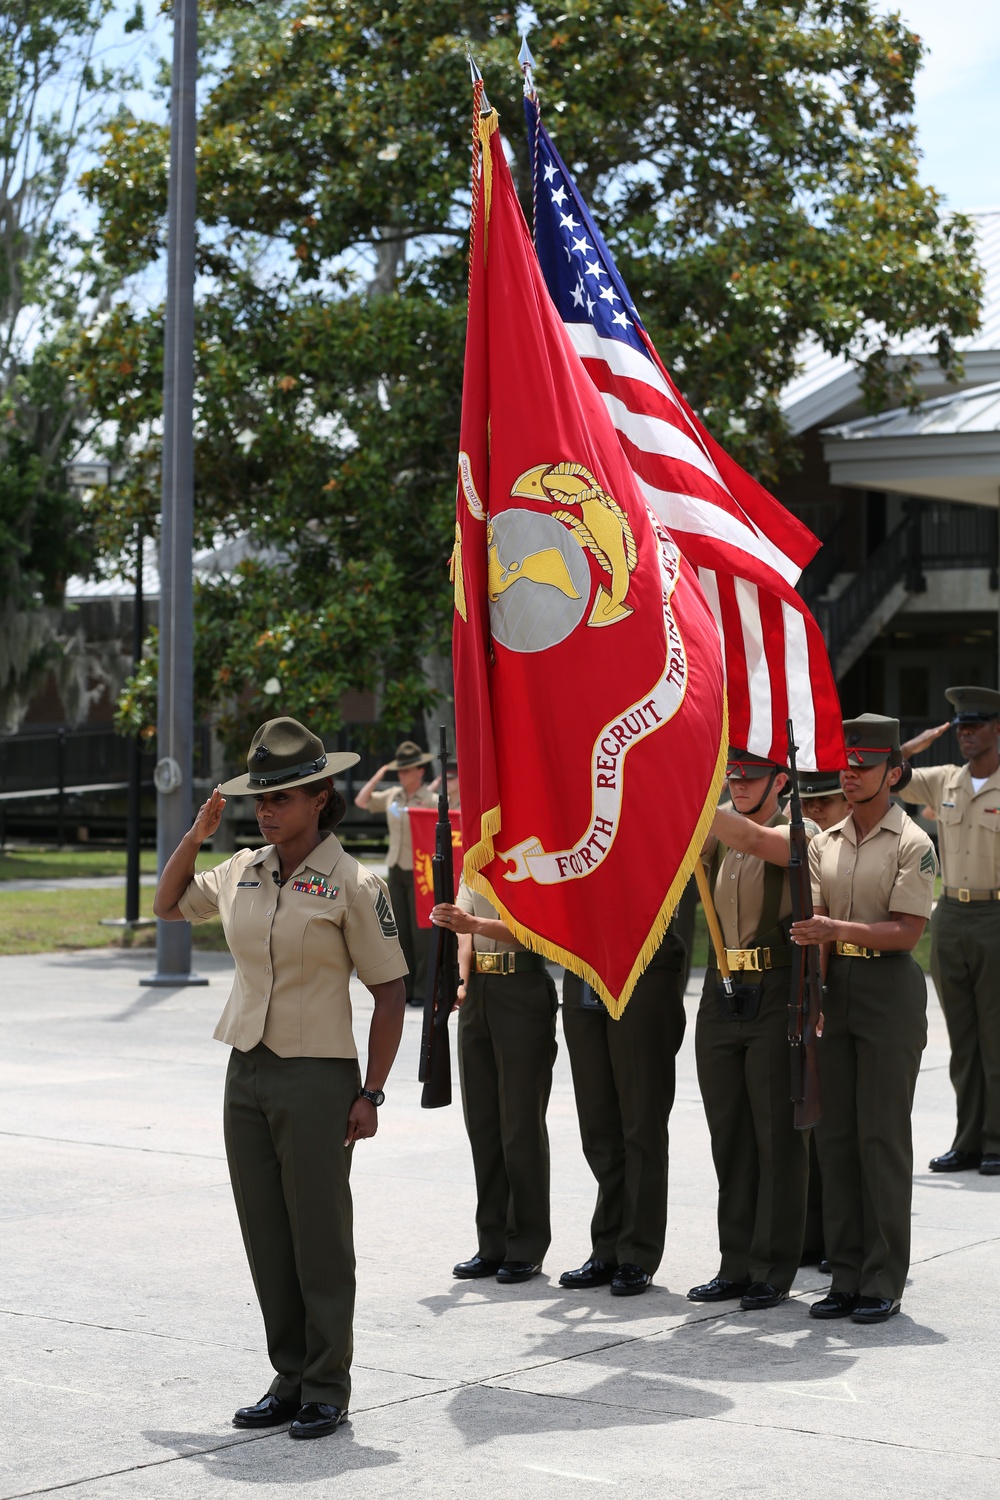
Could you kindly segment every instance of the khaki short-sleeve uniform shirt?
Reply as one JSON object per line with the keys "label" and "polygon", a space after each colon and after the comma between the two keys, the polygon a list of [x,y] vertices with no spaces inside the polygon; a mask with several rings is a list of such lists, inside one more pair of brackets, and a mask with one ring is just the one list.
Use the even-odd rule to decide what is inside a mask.
{"label": "khaki short-sleeve uniform shirt", "polygon": [[899,795],[907,802],[931,806],[936,816],[943,882],[947,887],[974,890],[1000,890],[1000,769],[988,778],[979,792],[975,791],[968,765],[947,765],[914,769],[911,781]]}
{"label": "khaki short-sleeve uniform shirt", "polygon": [[[494,907],[485,897],[469,888],[463,880],[460,885],[455,902],[463,912],[486,920],[502,920]],[[490,953],[524,951],[523,946],[512,936],[510,942],[504,942],[474,934],[473,939],[473,951],[477,953]]]}
{"label": "khaki short-sleeve uniform shirt", "polygon": [[[713,892],[714,902],[726,948],[750,948],[758,935],[763,914],[766,862],[756,857],[727,848],[720,862]],[[791,916],[791,899],[787,872],[784,877],[778,920],[784,920]],[[702,850],[703,861],[709,869],[719,844],[715,837],[711,835]],[[778,813],[768,826],[777,827],[788,837],[788,828],[783,815]]]}
{"label": "khaki short-sleeve uniform shirt", "polygon": [[362,982],[372,985],[403,977],[407,971],[389,898],[383,883],[344,851],[338,839],[329,833],[279,889],[275,881],[280,866],[274,846],[240,852],[213,870],[196,874],[177,904],[187,920],[195,924],[219,915],[236,967],[232,991],[213,1036],[243,1052],[262,1042],[280,1057],[356,1057],[349,984],[355,967]]}
{"label": "khaki short-sleeve uniform shirt", "polygon": [[410,807],[436,807],[437,796],[426,787],[421,786],[409,797],[398,784],[372,793],[369,803],[369,810],[384,813],[387,820],[389,839],[387,865],[391,867],[395,865],[405,870],[413,870],[413,858],[411,828],[406,809]]}
{"label": "khaki short-sleeve uniform shirt", "polygon": [[836,920],[873,923],[889,920],[892,911],[929,918],[932,906],[937,865],[930,837],[897,805],[891,804],[884,818],[859,844],[852,816],[812,839],[809,852],[814,906],[823,908]]}

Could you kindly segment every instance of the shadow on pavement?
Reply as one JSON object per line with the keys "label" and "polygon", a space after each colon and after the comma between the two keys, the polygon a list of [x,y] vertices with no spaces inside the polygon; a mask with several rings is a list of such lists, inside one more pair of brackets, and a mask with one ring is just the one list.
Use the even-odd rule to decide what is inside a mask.
{"label": "shadow on pavement", "polygon": [[142,1435],[153,1445],[172,1450],[179,1457],[195,1461],[215,1478],[242,1484],[284,1482],[298,1484],[307,1478],[338,1475],[393,1465],[400,1461],[397,1452],[364,1446],[356,1442],[349,1419],[335,1433],[323,1438],[302,1442],[291,1441],[283,1428],[260,1433],[233,1435],[232,1440],[220,1440],[219,1435],[165,1430],[145,1430]]}

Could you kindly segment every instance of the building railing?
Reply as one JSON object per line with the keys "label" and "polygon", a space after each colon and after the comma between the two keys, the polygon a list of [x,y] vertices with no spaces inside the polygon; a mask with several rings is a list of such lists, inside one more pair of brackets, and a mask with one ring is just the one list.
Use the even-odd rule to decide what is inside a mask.
{"label": "building railing", "polygon": [[[800,587],[821,628],[832,660],[836,662],[841,653],[894,587],[903,582],[909,594],[926,592],[926,571],[955,568],[988,567],[990,587],[998,588],[998,513],[981,507],[911,501],[903,519],[866,560],[835,599],[822,600],[818,596],[841,568],[838,544],[841,533],[839,526],[804,575]],[[817,566],[824,551],[829,553],[822,567]]]}

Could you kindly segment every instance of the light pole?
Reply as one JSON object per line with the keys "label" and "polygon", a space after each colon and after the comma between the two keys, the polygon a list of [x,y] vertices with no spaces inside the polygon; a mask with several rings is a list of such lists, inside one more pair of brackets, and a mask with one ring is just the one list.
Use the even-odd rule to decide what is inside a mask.
{"label": "light pole", "polygon": [[[170,168],[168,210],[167,288],[164,349],[162,503],[160,554],[159,662],[156,783],[158,868],[159,872],[190,825],[192,814],[193,664],[192,566],[194,469],[193,426],[196,175],[197,0],[174,0],[174,38],[170,130]],[[208,982],[191,972],[191,935],[188,923],[158,921],[156,973],[139,982],[164,988]]]}

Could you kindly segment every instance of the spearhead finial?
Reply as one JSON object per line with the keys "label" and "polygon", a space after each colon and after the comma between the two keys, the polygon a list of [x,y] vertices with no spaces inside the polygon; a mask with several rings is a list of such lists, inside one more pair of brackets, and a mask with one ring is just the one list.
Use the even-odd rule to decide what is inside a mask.
{"label": "spearhead finial", "polygon": [[524,92],[527,97],[533,98],[535,93],[533,75],[534,59],[528,43],[526,34],[522,34],[520,47],[518,55],[518,62],[522,70],[524,81]]}
{"label": "spearhead finial", "polygon": [[[483,83],[483,77],[472,55],[470,49],[467,54],[470,70],[471,80],[474,86]],[[484,113],[488,113],[491,109],[484,87],[481,97],[481,108]]]}

